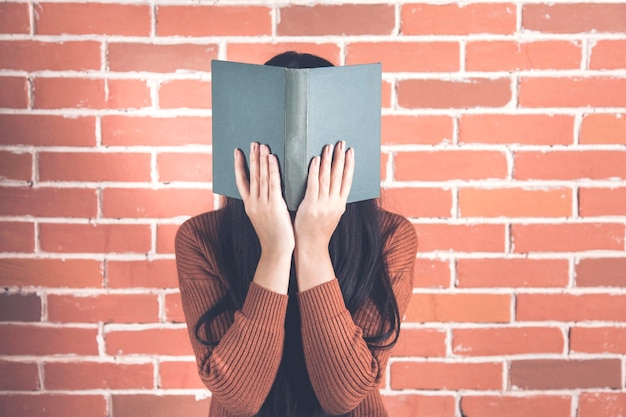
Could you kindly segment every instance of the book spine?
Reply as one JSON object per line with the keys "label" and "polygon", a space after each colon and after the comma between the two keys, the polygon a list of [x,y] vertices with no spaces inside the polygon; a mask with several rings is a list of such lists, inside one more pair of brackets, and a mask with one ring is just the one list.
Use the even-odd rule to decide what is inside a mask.
{"label": "book spine", "polygon": [[308,171],[307,154],[307,111],[308,89],[308,71],[298,71],[286,69],[285,107],[285,151],[284,178],[290,180],[284,181],[285,187],[285,199],[289,210],[296,210],[303,198],[306,188],[306,180]]}

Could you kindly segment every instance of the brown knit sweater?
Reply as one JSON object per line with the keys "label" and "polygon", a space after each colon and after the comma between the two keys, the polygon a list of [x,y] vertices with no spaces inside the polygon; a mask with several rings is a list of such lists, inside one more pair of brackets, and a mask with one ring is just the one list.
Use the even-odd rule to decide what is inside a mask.
{"label": "brown knit sweater", "polygon": [[[209,212],[190,219],[181,226],[176,238],[176,256],[182,302],[192,345],[197,361],[200,378],[212,393],[209,417],[253,416],[259,411],[272,385],[283,356],[283,348],[286,336],[286,314],[290,297],[299,306],[300,318],[299,330],[306,366],[313,390],[322,408],[331,415],[347,414],[356,417],[372,417],[387,416],[378,388],[386,366],[389,350],[370,351],[362,337],[377,333],[380,318],[374,306],[368,303],[352,316],[346,308],[337,279],[291,296],[276,293],[252,282],[242,309],[223,314],[213,321],[208,331],[211,338],[220,342],[213,348],[202,345],[195,338],[193,329],[199,317],[223,296],[226,284],[220,276],[211,247],[216,238],[218,212]],[[397,215],[385,212],[382,222],[383,229],[396,228],[384,246],[394,291],[402,316],[412,293],[413,271],[417,242],[414,228],[407,220]]]}

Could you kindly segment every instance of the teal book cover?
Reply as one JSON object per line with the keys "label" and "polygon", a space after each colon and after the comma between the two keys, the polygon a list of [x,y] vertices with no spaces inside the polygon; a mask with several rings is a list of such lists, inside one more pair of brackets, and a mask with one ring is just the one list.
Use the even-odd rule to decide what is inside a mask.
{"label": "teal book cover", "polygon": [[212,64],[212,112],[213,192],[224,196],[240,198],[236,185],[233,164],[233,149],[240,148],[249,160],[249,144],[253,141],[267,144],[279,160],[284,196],[289,210],[296,210],[304,196],[309,165],[312,158],[321,153],[324,146],[343,140],[355,150],[355,171],[348,203],[380,197],[381,105],[381,63],[306,69],[296,69],[214,60]]}

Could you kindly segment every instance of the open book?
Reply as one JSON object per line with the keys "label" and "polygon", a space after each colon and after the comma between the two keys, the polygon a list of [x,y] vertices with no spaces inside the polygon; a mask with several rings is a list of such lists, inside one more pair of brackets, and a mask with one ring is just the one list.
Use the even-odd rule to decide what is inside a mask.
{"label": "open book", "polygon": [[321,154],[324,145],[344,140],[347,148],[355,148],[355,171],[348,203],[380,197],[380,152],[381,64],[374,64],[306,69],[295,69],[221,61],[212,61],[213,191],[218,194],[240,199],[236,186],[233,164],[233,149],[241,148],[249,162],[249,144],[253,141],[270,145],[271,152],[277,156],[280,166],[285,200],[290,210],[296,210],[304,196],[309,165],[312,158]]}

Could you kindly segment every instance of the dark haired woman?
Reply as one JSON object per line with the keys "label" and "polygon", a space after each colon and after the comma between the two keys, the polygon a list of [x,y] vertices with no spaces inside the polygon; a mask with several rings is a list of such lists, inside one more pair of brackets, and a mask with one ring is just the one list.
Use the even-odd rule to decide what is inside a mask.
{"label": "dark haired woman", "polygon": [[[336,146],[329,145],[310,164],[306,194],[297,211],[290,213],[282,196],[277,159],[264,144],[251,143],[249,171],[247,176],[243,152],[235,150],[234,161],[237,186],[244,201],[226,198],[221,209],[192,218],[182,225],[176,237],[176,256],[182,302],[200,377],[212,393],[209,417],[255,416],[274,417],[363,416],[372,417],[387,416],[378,388],[383,377],[390,349],[398,338],[401,318],[411,295],[416,246],[415,232],[408,220],[380,209],[375,200],[346,204],[352,180],[355,154],[340,141]],[[265,64],[295,68],[307,68],[333,65],[313,55],[290,52],[276,56]]]}

